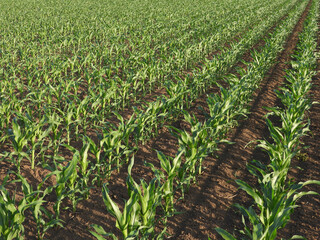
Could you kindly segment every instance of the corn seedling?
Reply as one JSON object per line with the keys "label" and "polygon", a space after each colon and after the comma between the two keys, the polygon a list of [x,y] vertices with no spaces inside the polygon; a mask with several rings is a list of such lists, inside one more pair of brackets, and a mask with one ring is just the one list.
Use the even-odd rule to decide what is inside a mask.
{"label": "corn seedling", "polygon": [[[129,198],[125,203],[123,212],[121,212],[119,208],[115,202],[111,199],[109,195],[109,191],[105,184],[103,187],[103,199],[108,211],[116,218],[116,227],[122,232],[123,238],[128,240],[131,239],[136,239],[139,234],[140,220],[139,212],[140,210],[140,206],[138,202],[138,197],[137,192],[128,188]],[[97,239],[106,239],[101,236],[110,236],[114,238],[112,239],[117,239],[114,234],[105,232],[102,227],[97,225],[93,225],[93,227],[96,232],[90,231]]]}
{"label": "corn seedling", "polygon": [[55,168],[50,168],[52,167],[47,166],[48,169],[52,171],[47,177],[54,175],[56,178],[56,185],[50,188],[54,189],[57,197],[56,204],[55,202],[54,208],[53,206],[56,216],[57,221],[60,218],[61,204],[63,200],[64,199],[70,195],[74,208],[76,206],[77,200],[75,195],[76,191],[76,187],[75,186],[78,175],[77,174],[77,164],[79,159],[78,159],[76,155],[75,155],[72,160],[73,161],[69,162],[67,166],[63,166],[62,164],[55,164]]}
{"label": "corn seedling", "polygon": [[157,207],[161,205],[162,196],[160,182],[158,178],[153,178],[148,185],[142,178],[140,185],[135,182],[131,175],[131,171],[134,163],[134,159],[133,157],[130,164],[128,167],[128,180],[127,178],[128,187],[132,189],[133,191],[137,192],[138,199],[140,206],[139,213],[141,220],[141,225],[139,229],[141,233],[140,239],[150,239],[150,237],[154,238],[154,234],[155,229],[154,229],[156,222],[156,215]]}
{"label": "corn seedling", "polygon": [[5,186],[8,182],[9,174],[8,174],[3,181],[2,185],[0,185],[0,191],[1,195],[0,200],[0,239],[7,240],[19,239],[20,240],[24,239],[24,228],[23,224],[25,219],[25,210],[32,208],[38,208],[44,201],[37,199],[30,199],[30,195],[25,197],[17,203],[15,199],[15,194],[11,197],[9,193],[5,188]]}
{"label": "corn seedling", "polygon": [[[41,189],[44,183],[44,181],[40,183],[37,187],[37,190],[33,190],[33,187],[29,184],[25,178],[20,175],[17,175],[22,184],[22,189],[26,203],[31,204],[28,210],[29,211],[31,211],[33,218],[34,218],[37,225],[37,236],[39,239],[43,239],[45,234],[48,229],[58,225],[62,227],[61,222],[59,219],[54,219],[52,215],[49,211],[44,208],[43,203],[45,203],[44,197],[51,191],[50,188],[46,188],[43,192]],[[48,219],[47,222],[44,216]]]}
{"label": "corn seedling", "polygon": [[28,141],[28,131],[22,126],[20,126],[18,118],[14,118],[11,129],[8,129],[8,136],[11,141],[14,151],[9,153],[8,152],[9,161],[10,161],[16,165],[19,175],[20,173],[20,167],[22,159],[25,158],[29,159],[29,155],[25,152],[25,148],[27,147]]}

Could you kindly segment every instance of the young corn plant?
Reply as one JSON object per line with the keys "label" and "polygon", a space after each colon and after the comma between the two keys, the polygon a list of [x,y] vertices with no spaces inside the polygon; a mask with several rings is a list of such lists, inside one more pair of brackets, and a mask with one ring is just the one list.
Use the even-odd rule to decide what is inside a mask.
{"label": "young corn plant", "polygon": [[98,186],[101,186],[102,180],[104,178],[110,174],[109,168],[108,165],[106,168],[105,165],[107,164],[102,163],[101,159],[103,146],[103,142],[101,141],[97,144],[90,138],[87,135],[85,138],[86,143],[87,141],[89,145],[89,151],[94,155],[95,159],[95,161],[93,169],[93,173],[95,176],[91,183],[93,183],[97,181]]}
{"label": "young corn plant", "polygon": [[215,143],[210,138],[210,128],[198,121],[195,116],[191,117],[191,115],[185,112],[185,117],[186,121],[190,123],[191,127],[191,134],[184,130],[181,130],[171,126],[170,127],[172,134],[178,138],[179,144],[179,151],[184,152],[185,161],[179,168],[177,177],[178,185],[182,192],[182,198],[184,197],[184,193],[188,190],[191,184],[191,180],[196,181],[197,174],[201,174],[202,168],[202,161],[208,154],[213,147]]}
{"label": "young corn plant", "polygon": [[[36,223],[37,227],[37,235],[38,239],[44,239],[44,236],[48,229],[49,229],[58,225],[62,227],[61,221],[54,218],[52,214],[43,206],[43,203],[45,203],[44,197],[51,191],[50,188],[46,188],[43,192],[41,189],[44,183],[44,181],[42,182],[38,185],[36,190],[33,190],[33,188],[22,175],[17,175],[22,184],[22,191],[24,194],[26,201],[27,204],[32,204],[27,211],[31,211],[33,217]],[[48,220],[45,219],[46,216]]]}
{"label": "young corn plant", "polygon": [[[72,209],[74,213],[76,211],[76,207],[79,201],[83,199],[83,197],[82,196],[78,196],[78,194],[82,195],[81,193],[80,184],[79,177],[77,169],[77,167],[75,167],[69,178],[67,182],[67,186],[69,191],[67,194],[72,203]],[[78,162],[80,159],[80,155],[77,151],[73,156],[73,160],[71,161]],[[89,189],[84,189],[87,190]]]}
{"label": "young corn plant", "polygon": [[44,202],[36,198],[29,201],[31,196],[24,196],[22,200],[17,203],[15,199],[15,193],[12,198],[9,192],[5,189],[5,185],[8,183],[9,173],[5,178],[0,186],[0,195],[1,193],[0,202],[0,239],[7,240],[11,240],[15,239],[24,240],[24,228],[23,224],[25,220],[25,211],[31,208],[36,208],[40,206]]}
{"label": "young corn plant", "polygon": [[[36,158],[44,152],[45,148],[43,148],[43,145],[46,138],[49,134],[51,130],[51,128],[46,128],[48,129],[44,130],[43,129],[46,123],[46,119],[44,116],[39,122],[35,122],[33,118],[32,118],[30,114],[26,113],[26,116],[19,114],[19,118],[23,121],[23,124],[25,128],[28,133],[28,141],[30,146],[28,152],[29,154],[31,151],[31,156],[30,160],[31,164],[31,168],[34,169],[35,167],[35,162]],[[38,153],[36,154],[37,149]]]}
{"label": "young corn plant", "polygon": [[171,99],[175,102],[175,105],[177,109],[181,109],[188,108],[190,103],[189,99],[187,99],[188,96],[190,92],[190,90],[186,84],[182,81],[181,80],[176,83],[172,81],[167,81],[165,86],[167,93]]}
{"label": "young corn plant", "polygon": [[[129,199],[125,203],[123,212],[121,212],[119,208],[115,202],[111,199],[109,195],[109,191],[104,183],[102,194],[103,192],[103,199],[108,211],[116,218],[116,226],[122,233],[123,239],[129,240],[130,239],[136,239],[139,235],[139,229],[141,225],[139,211],[140,213],[140,206],[138,200],[138,193],[134,190],[128,187]],[[106,239],[103,237],[112,237],[113,239],[117,239],[113,233],[106,233],[102,227],[98,225],[92,225],[95,231],[96,232],[90,231],[92,235],[93,235],[99,240]]]}
{"label": "young corn plant", "polygon": [[14,150],[6,155],[9,157],[9,161],[13,163],[17,167],[18,173],[19,175],[20,173],[20,168],[22,159],[25,158],[29,159],[29,154],[25,151],[28,145],[29,133],[24,127],[25,126],[20,126],[18,118],[14,118],[12,122],[12,129],[8,129],[8,137],[11,141]]}
{"label": "young corn plant", "polygon": [[63,121],[62,119],[57,113],[53,112],[52,113],[50,109],[45,113],[46,120],[47,118],[47,122],[49,125],[50,130],[51,128],[52,133],[50,134],[51,138],[49,145],[51,147],[53,147],[52,159],[54,159],[56,157],[59,150],[60,144],[64,142],[65,140],[62,136],[63,133],[59,128],[61,125]]}
{"label": "young corn plant", "polygon": [[23,223],[25,219],[24,214],[25,209],[28,207],[25,201],[20,203],[17,210],[15,200],[11,198],[9,192],[5,189],[3,185],[0,185],[0,191],[1,195],[0,202],[0,219],[1,217],[0,226],[0,235],[2,240],[6,239],[10,240],[15,239],[24,239],[24,230]]}
{"label": "young corn plant", "polygon": [[[140,185],[136,183],[131,174],[132,168],[134,164],[134,158],[132,158],[128,168],[127,188],[128,190],[129,198],[125,203],[124,209],[122,213],[110,197],[105,184],[103,188],[103,198],[109,212],[116,217],[116,227],[123,233],[123,239],[149,239],[155,237],[155,229],[157,208],[161,206],[162,194],[162,189],[160,179],[156,177],[151,180],[149,184],[142,180]],[[101,226],[93,225],[95,232],[89,231],[98,239],[106,239],[103,237],[112,237],[113,239],[117,239],[113,233],[106,233]]]}
{"label": "young corn plant", "polygon": [[276,110],[276,114],[280,115],[282,122],[282,128],[274,126],[272,122],[267,118],[266,121],[269,131],[274,143],[271,143],[265,140],[261,140],[258,146],[265,150],[268,154],[271,160],[271,164],[275,167],[279,169],[289,169],[291,163],[291,159],[299,152],[299,145],[301,137],[306,135],[309,130],[309,123],[304,123],[301,118],[295,118],[296,114],[290,114],[286,111],[280,112]]}
{"label": "young corn plant", "polygon": [[[157,152],[157,156],[160,161],[161,169],[165,171],[164,172],[160,171],[155,171],[160,179],[161,179],[162,185],[161,189],[162,193],[162,197],[164,200],[163,206],[162,207],[164,211],[165,215],[164,223],[166,223],[168,217],[173,216],[176,212],[175,213],[174,203],[174,199],[175,189],[174,184],[179,171],[180,167],[182,163],[182,157],[183,151],[177,153],[175,157],[174,158],[167,156],[165,156],[162,152],[158,151]],[[150,166],[154,169],[154,168],[151,164]]]}
{"label": "young corn plant", "polygon": [[73,119],[74,112],[76,111],[76,110],[74,105],[70,103],[67,109],[62,111],[63,110],[57,109],[59,110],[61,115],[63,116],[64,124],[66,127],[66,132],[67,144],[70,145],[70,135],[72,131],[72,126],[76,123],[78,122]]}
{"label": "young corn plant", "polygon": [[74,110],[74,114],[73,116],[75,123],[79,123],[75,125],[75,131],[76,141],[78,141],[79,137],[79,125],[81,125],[83,131],[83,135],[86,135],[87,128],[89,127],[87,122],[88,120],[89,104],[90,100],[89,97],[87,97],[83,99],[77,107],[75,112]]}
{"label": "young corn plant", "polygon": [[140,185],[136,183],[132,177],[131,172],[134,163],[134,159],[133,157],[130,164],[128,167],[128,180],[127,178],[128,187],[137,193],[139,203],[140,207],[139,209],[139,213],[141,220],[141,225],[139,228],[141,235],[139,239],[147,239],[154,238],[155,234],[155,230],[156,218],[157,207],[161,206],[162,194],[161,189],[161,185],[160,180],[156,177],[151,180],[148,185],[142,178]]}
{"label": "young corn plant", "polygon": [[102,148],[104,156],[108,160],[106,164],[110,173],[113,167],[119,169],[123,162],[128,162],[130,155],[135,151],[135,147],[130,146],[129,139],[136,125],[133,121],[134,121],[133,115],[129,120],[125,121],[121,115],[114,111],[114,113],[120,121],[118,127],[112,124],[105,125],[107,126],[102,129],[102,134],[99,134],[98,137],[100,141],[100,145]]}
{"label": "young corn plant", "polygon": [[5,99],[1,99],[0,114],[0,115],[3,120],[1,121],[0,122],[0,126],[1,128],[8,127],[10,123],[12,107],[12,103],[9,100]]}
{"label": "young corn plant", "polygon": [[[137,202],[137,196],[135,192],[130,192],[130,198],[125,202],[124,211],[122,214],[118,207],[114,202],[113,202],[109,196],[106,187],[103,190],[103,197],[108,210],[112,215],[116,217],[116,227],[121,231],[123,235],[123,239],[129,240],[130,239],[136,239],[139,233],[139,229],[138,231],[140,225],[138,211],[139,206]],[[117,239],[113,233],[106,233],[101,226],[93,225],[93,227],[96,232],[90,231],[98,240],[105,239],[104,237],[112,237],[113,239]]]}
{"label": "young corn plant", "polygon": [[[71,146],[67,145],[63,145],[68,149],[73,152],[73,158],[77,158],[78,165],[77,174],[78,176],[74,178],[76,180],[76,186],[73,186],[75,194],[78,191],[79,194],[85,198],[83,199],[88,199],[89,195],[89,189],[90,191],[89,183],[90,177],[92,173],[93,169],[88,158],[88,154],[90,146],[90,144],[84,137],[83,145],[80,151],[79,151]],[[75,212],[75,206],[76,208],[77,201],[81,200],[81,196],[80,198],[75,199],[73,206]],[[77,191],[75,190],[78,189]]]}
{"label": "young corn plant", "polygon": [[115,112],[113,112],[116,116],[120,122],[119,121],[118,127],[118,131],[122,133],[122,135],[121,140],[124,147],[123,153],[125,157],[124,160],[127,164],[129,162],[130,156],[135,150],[136,152],[136,147],[132,146],[133,144],[130,143],[130,138],[135,130],[137,126],[136,119],[134,114],[127,120],[125,122],[125,120],[119,113]]}
{"label": "young corn plant", "polygon": [[122,156],[126,153],[127,147],[128,146],[123,145],[122,140],[123,133],[117,129],[115,130],[110,129],[112,128],[104,128],[103,133],[104,134],[99,137],[103,147],[105,156],[107,162],[105,163],[108,167],[109,172],[113,169],[111,168],[115,168],[119,169],[120,165],[122,164],[121,160],[121,156]]}
{"label": "young corn plant", "polygon": [[136,118],[135,122],[136,124],[134,130],[136,145],[138,145],[140,141],[144,145],[146,141],[152,137],[156,136],[158,132],[158,129],[161,128],[165,118],[168,114],[165,103],[162,99],[158,99],[154,102],[152,102],[147,105],[144,106],[144,110],[138,110],[135,106],[134,109],[135,113],[137,117]]}
{"label": "young corn plant", "polygon": [[77,168],[78,160],[79,160],[76,155],[75,155],[72,160],[73,161],[69,162],[65,167],[64,165],[55,163],[55,167],[53,168],[49,166],[46,167],[52,172],[45,178],[51,177],[50,176],[54,175],[56,179],[56,183],[55,186],[51,187],[51,190],[54,189],[56,194],[57,199],[53,208],[55,212],[56,216],[56,220],[59,220],[61,209],[61,204],[63,200],[64,199],[69,196],[73,204],[73,206],[74,210],[77,202],[77,200],[75,194],[77,190],[75,186],[78,175],[77,172]]}

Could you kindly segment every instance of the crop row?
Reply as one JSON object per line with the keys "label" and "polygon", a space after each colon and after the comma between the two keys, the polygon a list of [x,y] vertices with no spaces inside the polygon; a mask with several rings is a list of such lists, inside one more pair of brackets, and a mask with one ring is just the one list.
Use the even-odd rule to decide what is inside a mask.
{"label": "crop row", "polygon": [[[278,97],[283,105],[283,108],[277,107],[269,109],[271,110],[267,115],[266,123],[273,141],[260,140],[258,146],[262,149],[267,152],[271,162],[267,165],[257,160],[248,165],[248,171],[258,179],[259,187],[257,188],[251,186],[245,182],[237,179],[236,181],[240,188],[253,198],[254,202],[254,206],[246,208],[238,204],[234,205],[242,212],[244,228],[242,232],[248,239],[270,240],[276,238],[278,230],[285,227],[289,220],[291,215],[296,207],[298,207],[297,202],[300,198],[306,195],[318,193],[312,191],[304,192],[300,189],[309,184],[316,184],[320,185],[320,181],[312,180],[296,183],[287,179],[287,175],[290,168],[291,160],[301,152],[301,138],[309,132],[309,126],[310,122],[306,119],[305,113],[311,108],[312,103],[309,98],[308,93],[312,86],[312,78],[315,74],[316,63],[318,54],[316,54],[318,26],[317,22],[319,17],[319,1],[313,1],[309,14],[305,22],[303,31],[299,36],[299,42],[296,48],[291,65],[292,69],[286,73],[286,85],[276,92]],[[219,228],[216,229],[225,240],[235,240],[234,236]],[[280,119],[281,127],[276,126],[268,117],[272,115],[276,116]],[[295,235],[291,239],[305,239],[301,236]],[[255,205],[260,210],[255,212]],[[248,219],[251,226],[247,224],[246,219]]]}

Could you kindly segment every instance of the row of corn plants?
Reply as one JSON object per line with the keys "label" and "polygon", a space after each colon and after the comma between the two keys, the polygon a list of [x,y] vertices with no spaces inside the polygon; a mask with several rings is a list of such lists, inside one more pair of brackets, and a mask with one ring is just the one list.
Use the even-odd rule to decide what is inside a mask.
{"label": "row of corn plants", "polygon": [[[253,56],[254,62],[248,64],[247,71],[243,71],[240,79],[230,78],[230,89],[223,89],[221,86],[221,96],[217,95],[208,96],[208,103],[210,110],[210,115],[208,115],[208,120],[204,123],[199,122],[195,117],[185,112],[185,120],[191,124],[191,136],[187,131],[183,131],[176,128],[172,127],[173,133],[178,137],[180,147],[176,156],[172,158],[158,152],[158,156],[161,166],[161,170],[156,169],[152,164],[147,163],[155,173],[155,178],[147,185],[143,179],[140,186],[135,183],[133,188],[131,173],[132,161],[128,169],[129,175],[127,182],[129,194],[130,198],[125,202],[125,206],[122,213],[118,207],[109,196],[106,185],[103,190],[105,203],[109,212],[116,217],[116,227],[120,229],[123,234],[124,239],[149,238],[151,234],[154,238],[154,224],[147,227],[143,222],[144,213],[148,212],[152,223],[155,224],[155,215],[158,207],[161,206],[164,214],[164,224],[167,218],[175,214],[174,203],[174,197],[177,190],[181,190],[183,195],[184,191],[190,186],[191,180],[194,180],[197,174],[201,173],[201,163],[205,156],[213,152],[217,147],[217,143],[222,141],[226,134],[226,130],[231,128],[239,117],[248,114],[247,105],[253,92],[258,86],[261,79],[270,66],[277,55],[291,30],[306,5],[305,3],[297,12],[291,16],[284,26],[279,27],[271,38],[267,39],[267,44],[259,53],[254,51]],[[99,239],[109,236],[116,238],[112,233],[106,233],[101,226],[94,225],[95,231],[91,233]],[[158,191],[153,190],[153,195],[151,198],[149,189],[153,189],[155,182],[158,182]],[[152,202],[142,201],[145,198],[152,199]],[[163,237],[165,228],[158,237]],[[142,188],[144,195],[140,196]],[[144,205],[145,210],[142,210]],[[147,233],[144,231],[148,229]]]}
{"label": "row of corn plants", "polygon": [[[310,100],[308,94],[312,86],[312,78],[316,73],[315,71],[318,54],[316,53],[318,29],[319,7],[319,1],[313,1],[309,14],[304,24],[304,30],[299,36],[299,42],[295,54],[292,56],[291,67],[286,76],[286,83],[280,90],[276,92],[283,105],[283,108],[277,107],[269,109],[272,111],[267,114],[266,123],[273,141],[260,140],[258,146],[269,154],[270,163],[266,165],[256,160],[251,164],[248,165],[248,171],[258,179],[259,187],[256,188],[240,180],[235,180],[240,188],[253,198],[254,204],[248,208],[238,204],[234,205],[239,209],[243,216],[244,229],[240,232],[248,239],[267,240],[276,239],[278,230],[286,226],[294,209],[298,207],[297,202],[303,196],[317,193],[313,191],[303,192],[302,188],[309,184],[316,184],[320,185],[320,181],[316,180],[309,180],[305,182],[296,183],[287,179],[287,175],[290,168],[291,161],[301,150],[301,144],[300,139],[309,132],[309,122],[306,118],[305,114],[313,104]],[[225,239],[231,240],[235,238],[223,229],[217,228],[218,233]],[[276,126],[268,117],[274,115],[281,119],[281,127]],[[295,235],[290,239],[306,239],[301,236]],[[259,209],[258,213],[255,208]]]}

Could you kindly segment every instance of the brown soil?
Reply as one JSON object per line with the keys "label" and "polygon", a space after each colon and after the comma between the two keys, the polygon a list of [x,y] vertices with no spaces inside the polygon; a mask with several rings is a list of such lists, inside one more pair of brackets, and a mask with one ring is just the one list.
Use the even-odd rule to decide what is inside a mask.
{"label": "brown soil", "polygon": [[[203,164],[204,170],[202,174],[198,176],[197,184],[192,185],[189,192],[183,201],[177,201],[176,210],[183,213],[169,219],[168,227],[169,239],[208,239],[221,239],[215,231],[214,227],[220,227],[238,236],[236,229],[242,229],[241,216],[232,206],[236,202],[248,207],[253,201],[242,191],[238,190],[234,180],[241,179],[249,183],[255,184],[255,179],[246,171],[246,164],[253,159],[257,159],[261,161],[268,161],[266,154],[255,148],[253,144],[246,146],[249,142],[264,138],[268,139],[269,133],[265,123],[264,116],[267,112],[263,107],[280,105],[273,91],[278,88],[284,80],[285,71],[288,67],[288,62],[297,42],[298,33],[302,30],[302,25],[309,8],[309,4],[288,40],[284,50],[277,60],[277,64],[271,69],[268,75],[263,81],[259,90],[255,92],[254,100],[251,104],[251,113],[247,119],[240,121],[238,126],[230,133],[229,138],[235,144],[229,145],[222,145],[220,151],[214,156],[209,156]],[[112,232],[120,237],[120,233],[115,226],[115,219],[107,211],[101,196],[101,188],[90,190],[90,198],[79,203],[74,214],[71,210],[64,210],[62,216],[64,228],[58,228],[50,229],[46,235],[46,239],[82,240],[95,239],[90,233],[92,223],[100,225],[108,232]],[[320,179],[319,153],[320,127],[320,105],[314,105],[311,110],[309,116],[311,123],[310,127],[312,134],[303,140],[309,148],[303,152],[307,157],[305,162],[295,158],[292,164],[293,168],[298,166],[302,169],[294,169],[291,175],[298,181],[304,181],[310,179]],[[281,230],[280,236],[288,238],[295,234],[303,235],[308,239],[320,239],[320,231],[318,223],[320,222],[320,201],[318,196],[306,196],[300,201],[301,207],[295,210],[292,219],[285,229]],[[153,176],[149,169],[143,165],[144,161],[153,163],[156,167],[160,166],[154,149],[160,150],[167,155],[173,156],[177,149],[177,141],[166,128],[163,128],[158,137],[141,146],[135,157],[135,163],[133,174],[137,182],[139,178],[143,178],[148,182]],[[111,196],[116,203],[123,207],[123,200],[128,198],[125,184],[127,175],[126,165],[120,169],[120,173],[114,172],[108,182]],[[21,173],[36,186],[49,171],[39,168],[33,170],[29,169],[29,164],[24,164]],[[35,223],[30,215],[26,220],[26,239],[35,239]],[[315,84],[311,92],[312,100],[320,102],[320,73],[314,79]],[[205,95],[196,101],[191,110],[201,119],[201,111],[198,107],[206,108]],[[0,180],[12,166],[0,162]],[[54,196],[48,196],[47,208],[52,211],[52,206],[54,202]],[[179,120],[172,125],[181,128],[186,127],[183,121]],[[319,191],[319,187],[311,186],[305,189]],[[208,93],[217,92],[217,88],[213,87]],[[52,184],[53,179],[49,179],[48,184]],[[70,203],[63,205],[70,207]]]}

